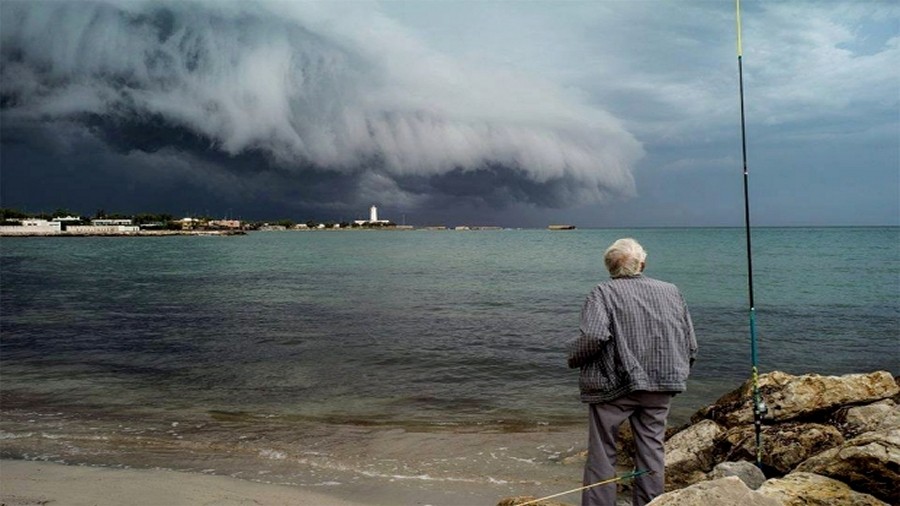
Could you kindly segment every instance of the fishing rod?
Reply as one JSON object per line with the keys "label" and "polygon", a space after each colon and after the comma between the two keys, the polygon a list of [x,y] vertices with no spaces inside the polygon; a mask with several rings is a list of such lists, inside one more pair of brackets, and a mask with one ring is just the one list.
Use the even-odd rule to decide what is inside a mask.
{"label": "fishing rod", "polygon": [[523,506],[530,505],[554,498],[564,495],[581,491],[603,485],[637,477],[646,474],[654,474],[653,471],[645,470],[636,470],[636,471],[580,487],[551,495],[516,504],[516,506]]}
{"label": "fishing rod", "polygon": [[752,259],[750,215],[749,194],[749,177],[747,157],[744,95],[742,61],[742,44],[741,23],[740,0],[736,0],[737,52],[738,69],[739,73],[740,107],[742,151],[744,209],[748,279],[749,305],[749,318],[751,349],[753,396],[753,409],[755,432],[756,454],[756,466],[762,469],[762,439],[761,435],[763,414],[767,411],[765,404],[760,395],[758,375],[758,356],[756,330]]}

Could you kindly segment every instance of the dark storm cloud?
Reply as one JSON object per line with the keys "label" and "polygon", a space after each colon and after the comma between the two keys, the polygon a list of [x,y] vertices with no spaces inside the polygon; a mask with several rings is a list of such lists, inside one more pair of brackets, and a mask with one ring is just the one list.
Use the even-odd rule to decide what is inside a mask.
{"label": "dark storm cloud", "polygon": [[550,83],[503,72],[489,72],[435,53],[371,6],[346,5],[340,15],[317,4],[190,2],[2,2],[0,72],[4,187],[25,191],[40,173],[64,192],[66,179],[54,165],[62,166],[83,182],[115,177],[131,182],[135,199],[143,188],[156,192],[163,203],[170,188],[189,187],[214,194],[232,203],[265,202],[301,209],[345,209],[374,201],[410,209],[438,200],[474,200],[496,208],[515,202],[555,208],[633,192],[632,166],[642,153],[640,145],[613,117]]}

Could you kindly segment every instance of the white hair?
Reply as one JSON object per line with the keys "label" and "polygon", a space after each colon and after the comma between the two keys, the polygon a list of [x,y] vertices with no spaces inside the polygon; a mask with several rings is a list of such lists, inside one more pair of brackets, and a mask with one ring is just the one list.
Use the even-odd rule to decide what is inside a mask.
{"label": "white hair", "polygon": [[616,241],[605,250],[604,259],[606,267],[612,278],[634,276],[640,273],[642,269],[642,264],[645,260],[647,255],[642,246],[635,240],[631,238],[623,238]]}

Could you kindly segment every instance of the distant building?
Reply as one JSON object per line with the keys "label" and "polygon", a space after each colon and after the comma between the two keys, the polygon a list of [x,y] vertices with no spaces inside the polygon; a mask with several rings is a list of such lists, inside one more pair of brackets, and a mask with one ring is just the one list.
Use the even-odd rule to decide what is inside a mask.
{"label": "distant building", "polygon": [[59,228],[59,223],[54,223],[46,220],[40,219],[25,219],[21,221],[23,227],[39,227],[37,228],[46,227],[54,227]]}
{"label": "distant building", "polygon": [[52,222],[58,222],[64,225],[69,224],[74,224],[82,222],[82,218],[77,216],[73,216],[69,215],[69,216],[53,218]]}
{"label": "distant building", "polygon": [[228,229],[237,230],[241,229],[241,220],[230,220],[224,219],[222,220],[213,220],[209,221],[208,226],[215,228]]}
{"label": "distant building", "polygon": [[30,218],[21,220],[21,225],[4,226],[0,226],[0,234],[5,235],[37,235],[60,234],[62,230],[61,222],[53,222],[41,219],[32,219]]}
{"label": "distant building", "polygon": [[183,230],[187,230],[195,228],[199,223],[199,219],[189,217],[185,217],[178,221],[180,224]]}
{"label": "distant building", "polygon": [[91,226],[129,226],[133,225],[132,219],[91,219]]}
{"label": "distant building", "polygon": [[138,232],[140,230],[139,226],[122,224],[112,225],[95,225],[70,225],[66,227],[66,233],[78,235],[80,234],[89,235],[118,235],[134,233]]}

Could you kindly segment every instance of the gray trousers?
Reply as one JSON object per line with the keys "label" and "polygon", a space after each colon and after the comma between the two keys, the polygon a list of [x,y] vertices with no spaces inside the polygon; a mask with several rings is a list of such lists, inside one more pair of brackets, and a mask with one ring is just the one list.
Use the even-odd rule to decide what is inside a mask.
{"label": "gray trousers", "polygon": [[[635,478],[633,484],[633,506],[643,506],[664,491],[664,442],[666,419],[673,394],[668,392],[637,391],[608,402],[589,405],[589,434],[588,457],[584,472],[584,486],[616,477],[616,442],[620,425],[628,418],[632,429],[636,450],[634,461],[636,470],[648,470],[654,473]],[[614,506],[616,502],[616,482],[585,490],[582,494],[582,506]]]}

